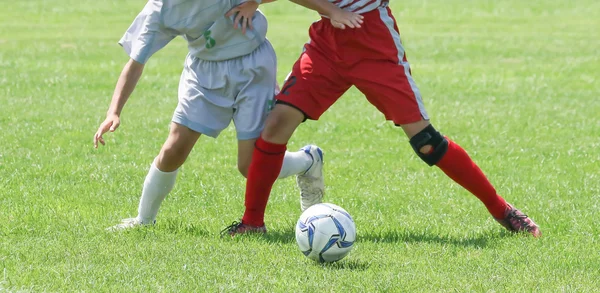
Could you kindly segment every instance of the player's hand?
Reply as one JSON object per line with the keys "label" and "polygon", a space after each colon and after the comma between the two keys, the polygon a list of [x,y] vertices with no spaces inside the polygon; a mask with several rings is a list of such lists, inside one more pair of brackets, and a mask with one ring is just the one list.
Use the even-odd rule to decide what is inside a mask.
{"label": "player's hand", "polygon": [[106,118],[102,123],[98,129],[94,136],[94,147],[97,148],[98,146],[98,142],[105,146],[105,142],[102,136],[104,133],[109,132],[107,131],[113,132],[119,127],[120,123],[120,118],[118,115],[114,114],[108,114]]}
{"label": "player's hand", "polygon": [[234,28],[238,29],[241,22],[242,33],[246,34],[246,27],[253,29],[252,19],[259,5],[256,1],[250,0],[239,5],[229,10],[225,15],[226,17],[230,17],[235,14],[234,24]]}
{"label": "player's hand", "polygon": [[346,27],[353,28],[361,28],[361,23],[362,25],[364,16],[348,11],[343,10],[339,9],[330,15],[330,20],[332,25],[336,28],[341,29],[345,29]]}

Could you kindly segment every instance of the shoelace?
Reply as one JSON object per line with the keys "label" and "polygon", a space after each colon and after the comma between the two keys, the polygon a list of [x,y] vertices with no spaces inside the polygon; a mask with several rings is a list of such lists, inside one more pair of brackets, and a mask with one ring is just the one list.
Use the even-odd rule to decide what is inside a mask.
{"label": "shoelace", "polygon": [[[527,229],[530,227],[530,223],[527,221],[528,217],[527,215],[523,214],[518,214],[517,215],[516,210],[509,214],[509,218],[512,220],[517,220],[516,221],[523,229]],[[511,225],[512,223],[512,221],[511,220]]]}
{"label": "shoelace", "polygon": [[228,226],[220,232],[221,236],[226,235],[237,230],[240,225],[241,227],[242,223],[241,221],[235,221],[230,225]]}

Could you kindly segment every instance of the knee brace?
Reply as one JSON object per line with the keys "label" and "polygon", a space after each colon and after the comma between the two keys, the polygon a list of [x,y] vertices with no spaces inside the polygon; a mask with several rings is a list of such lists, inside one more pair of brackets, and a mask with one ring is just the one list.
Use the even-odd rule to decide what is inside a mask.
{"label": "knee brace", "polygon": [[[448,143],[447,139],[440,134],[432,125],[429,125],[410,139],[410,143],[413,149],[421,159],[425,162],[430,166],[435,165],[443,157],[446,152],[448,148]],[[428,154],[421,153],[420,149],[425,146],[431,146],[432,150]]]}

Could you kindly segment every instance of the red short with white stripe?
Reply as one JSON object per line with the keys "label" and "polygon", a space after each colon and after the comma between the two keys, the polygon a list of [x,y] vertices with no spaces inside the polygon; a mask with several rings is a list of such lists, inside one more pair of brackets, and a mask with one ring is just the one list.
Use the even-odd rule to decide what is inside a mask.
{"label": "red short with white stripe", "polygon": [[376,108],[384,114],[386,119],[400,125],[429,119],[423,105],[420,93],[411,75],[395,20],[388,7],[380,7],[364,14],[363,28],[339,30],[333,27],[328,19],[325,18],[311,25],[309,33],[311,40],[305,45],[305,49],[296,63],[276,99],[280,102],[294,106],[303,112],[310,119],[316,120],[354,84]]}

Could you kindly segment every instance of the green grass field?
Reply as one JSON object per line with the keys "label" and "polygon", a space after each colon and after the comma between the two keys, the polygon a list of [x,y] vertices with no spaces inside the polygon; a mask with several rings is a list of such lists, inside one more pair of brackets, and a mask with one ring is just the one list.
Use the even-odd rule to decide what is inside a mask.
{"label": "green grass field", "polygon": [[[166,137],[170,118],[176,105],[178,80],[187,48],[180,38],[151,59],[136,91],[125,108],[119,130],[106,136],[108,146],[93,150],[92,137],[104,117],[117,77],[128,57],[116,43],[143,5],[144,1],[32,0],[3,2],[0,15],[0,291],[23,292],[533,292],[600,292],[600,230],[598,224],[600,204],[600,2],[591,0],[565,1],[460,1],[456,0],[392,1],[413,72],[435,126],[465,148],[506,198],[533,218],[542,227],[543,239],[508,234],[491,217],[481,203],[434,168],[429,168],[416,157],[403,134],[383,117],[353,88],[317,122],[304,123],[289,144],[291,150],[313,142],[325,149],[327,201],[343,206],[353,215],[359,232],[355,249],[346,259],[332,265],[320,265],[307,260],[296,247],[293,229],[300,212],[295,180],[289,179],[275,184],[265,219],[270,232],[264,237],[219,238],[219,231],[242,215],[245,180],[237,173],[235,133],[231,127],[216,140],[203,137],[180,173],[176,187],[164,204],[155,227],[115,234],[104,229],[135,213],[146,170]],[[270,22],[269,37],[278,54],[280,82],[286,76],[307,38],[307,28],[317,15],[284,1],[263,7]]]}

